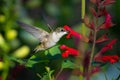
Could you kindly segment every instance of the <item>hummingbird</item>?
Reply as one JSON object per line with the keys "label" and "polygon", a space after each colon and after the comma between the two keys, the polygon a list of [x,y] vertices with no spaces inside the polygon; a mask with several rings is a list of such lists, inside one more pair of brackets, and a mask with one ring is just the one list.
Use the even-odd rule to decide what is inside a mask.
{"label": "hummingbird", "polygon": [[19,21],[16,22],[24,29],[24,30],[28,32],[32,35],[39,40],[39,45],[34,49],[35,53],[39,51],[45,50],[54,46],[55,44],[56,46],[56,44],[60,39],[61,37],[68,33],[68,31],[61,27],[56,28],[53,32],[53,29],[50,33],[40,28],[33,26],[27,24]]}

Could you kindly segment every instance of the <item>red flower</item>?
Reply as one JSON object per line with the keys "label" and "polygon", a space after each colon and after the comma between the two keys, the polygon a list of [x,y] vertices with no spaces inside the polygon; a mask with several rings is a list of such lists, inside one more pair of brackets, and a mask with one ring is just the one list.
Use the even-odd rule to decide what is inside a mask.
{"label": "red flower", "polygon": [[69,48],[65,45],[61,45],[60,48],[61,50],[65,50]]}
{"label": "red flower", "polygon": [[101,70],[99,66],[97,66],[93,68],[91,72],[93,74],[99,72]]}
{"label": "red flower", "polygon": [[113,39],[112,41],[105,46],[94,56],[94,60],[99,60],[100,57],[101,59],[103,52],[104,54],[107,50],[111,50],[113,46],[113,44],[115,44],[117,40],[118,39]]}
{"label": "red flower", "polygon": [[69,51],[67,49],[66,51],[62,53],[62,57],[65,58],[67,58],[69,55]]}
{"label": "red flower", "polygon": [[118,62],[119,58],[119,56],[115,55],[110,55],[106,56],[101,56],[95,59],[95,61],[100,62],[105,62],[103,63],[110,62],[112,64],[116,62]]}
{"label": "red flower", "polygon": [[111,55],[113,56],[102,56],[101,58],[102,62],[110,62],[112,64],[116,62],[118,62],[119,56],[115,55]]}
{"label": "red flower", "polygon": [[110,14],[106,14],[105,24],[106,28],[112,27],[111,26],[111,18]]}
{"label": "red flower", "polygon": [[71,48],[65,45],[64,45],[60,46],[61,51],[62,50],[64,50],[66,51],[62,53],[62,57],[65,58],[69,56],[70,55],[74,56],[78,56],[79,53],[78,50]]}
{"label": "red flower", "polygon": [[103,2],[103,6],[110,5],[108,4],[112,4],[116,1],[114,0],[106,0]]}
{"label": "red flower", "polygon": [[100,50],[100,53],[103,53],[110,49],[111,51],[113,44],[115,44],[117,40],[118,39],[113,39],[112,41],[105,46]]}
{"label": "red flower", "polygon": [[68,31],[69,31],[69,34],[65,37],[67,38],[71,38],[69,37],[73,36],[80,39],[82,38],[81,34],[78,33],[71,29],[69,26],[65,25],[64,28],[65,29]]}
{"label": "red flower", "polygon": [[103,13],[105,16],[105,22],[97,29],[107,29],[113,26],[114,24],[112,22],[110,14],[109,14],[105,9]]}
{"label": "red flower", "polygon": [[109,39],[106,34],[104,35],[103,35],[95,41],[97,42],[95,43],[99,43],[104,42],[109,40]]}

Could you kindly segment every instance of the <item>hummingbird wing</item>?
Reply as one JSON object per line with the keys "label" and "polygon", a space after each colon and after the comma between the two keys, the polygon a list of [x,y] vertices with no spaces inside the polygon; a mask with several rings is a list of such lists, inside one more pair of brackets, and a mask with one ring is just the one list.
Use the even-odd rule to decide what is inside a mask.
{"label": "hummingbird wing", "polygon": [[41,41],[39,42],[42,42],[44,38],[48,36],[50,34],[48,32],[42,29],[29,25],[19,21],[16,22],[24,29],[35,37]]}

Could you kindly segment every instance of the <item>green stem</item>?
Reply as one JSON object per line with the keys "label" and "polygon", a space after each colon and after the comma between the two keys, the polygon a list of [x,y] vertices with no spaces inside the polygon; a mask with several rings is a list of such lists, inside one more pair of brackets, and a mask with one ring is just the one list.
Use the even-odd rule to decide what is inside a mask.
{"label": "green stem", "polygon": [[6,80],[8,75],[10,64],[9,60],[6,56],[6,53],[3,58],[4,62],[4,69],[2,75],[2,80]]}
{"label": "green stem", "polygon": [[41,79],[42,78],[40,74],[39,73],[35,74]]}
{"label": "green stem", "polygon": [[[85,1],[87,0],[81,0],[81,14],[82,24],[81,22],[82,34],[85,35],[86,33],[86,28],[84,22],[83,24],[83,20],[85,15],[85,4],[86,6]],[[79,45],[82,45],[83,49],[82,47],[81,51],[83,54],[85,50],[84,46],[85,48],[84,43],[80,43]],[[83,71],[83,67],[80,66],[80,71]],[[83,80],[83,76],[80,76],[79,79],[82,80]]]}
{"label": "green stem", "polygon": [[[82,0],[81,3],[82,3],[81,6],[81,18],[83,21],[85,14],[85,0]],[[85,25],[82,21],[82,34],[85,35],[85,31],[86,33],[85,29],[86,31],[85,26]]]}
{"label": "green stem", "polygon": [[82,0],[81,4],[82,2],[81,7],[82,11],[81,12],[81,18],[84,19],[85,13],[85,0]]}

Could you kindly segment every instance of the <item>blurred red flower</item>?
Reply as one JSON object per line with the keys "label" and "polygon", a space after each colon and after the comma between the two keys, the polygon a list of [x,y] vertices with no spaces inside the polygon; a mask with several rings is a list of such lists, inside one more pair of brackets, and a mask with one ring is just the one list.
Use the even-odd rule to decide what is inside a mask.
{"label": "blurred red flower", "polygon": [[100,53],[103,53],[110,49],[111,51],[113,44],[115,44],[117,40],[118,39],[113,39],[113,40],[101,49]]}
{"label": "blurred red flower", "polygon": [[106,8],[103,12],[104,17],[105,15],[105,19],[104,23],[97,29],[108,29],[113,26],[115,25],[112,23],[111,16],[106,10]]}
{"label": "blurred red flower", "polygon": [[108,4],[112,4],[116,1],[114,0],[106,0],[103,2],[103,6],[110,5]]}
{"label": "blurred red flower", "polygon": [[101,58],[102,62],[110,62],[112,64],[116,62],[118,62],[119,58],[119,56],[115,55],[110,55],[108,56],[102,56]]}
{"label": "blurred red flower", "polygon": [[109,37],[108,39],[107,34],[105,34],[103,35],[95,41],[97,42],[95,43],[99,43],[104,42],[109,40]]}
{"label": "blurred red flower", "polygon": [[107,13],[106,15],[105,24],[106,29],[107,28],[111,27],[111,18],[110,14]]}
{"label": "blurred red flower", "polygon": [[113,46],[113,44],[115,44],[117,40],[118,39],[113,39],[111,42],[106,45],[94,56],[94,60],[98,60],[96,61],[100,60],[98,59],[102,57],[103,53],[104,53],[108,50],[111,50]]}

